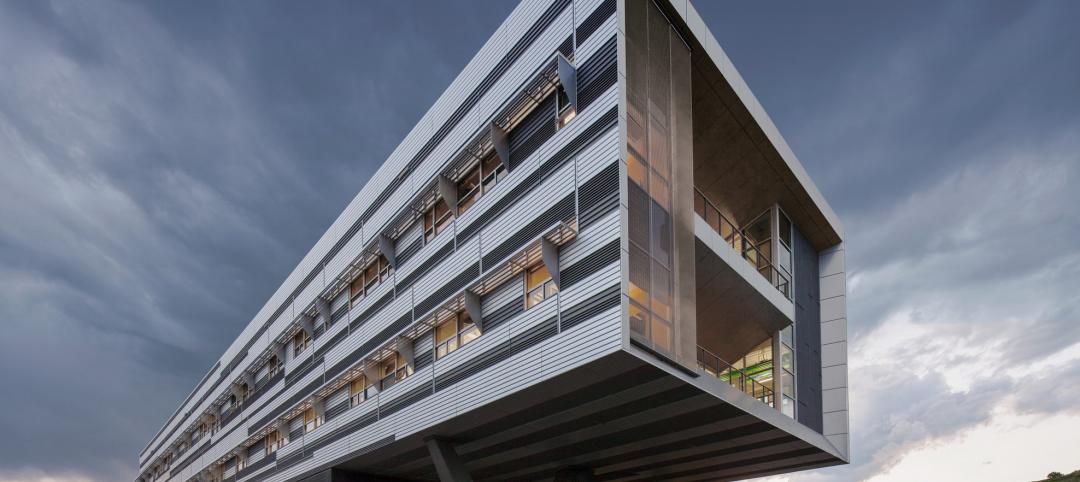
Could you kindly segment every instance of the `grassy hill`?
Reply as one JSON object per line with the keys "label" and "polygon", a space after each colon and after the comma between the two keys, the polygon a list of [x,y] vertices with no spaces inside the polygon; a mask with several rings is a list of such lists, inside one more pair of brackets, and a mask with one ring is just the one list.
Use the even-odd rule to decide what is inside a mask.
{"label": "grassy hill", "polygon": [[1078,470],[1068,474],[1063,474],[1055,472],[1048,474],[1048,478],[1036,482],[1080,482],[1080,470]]}

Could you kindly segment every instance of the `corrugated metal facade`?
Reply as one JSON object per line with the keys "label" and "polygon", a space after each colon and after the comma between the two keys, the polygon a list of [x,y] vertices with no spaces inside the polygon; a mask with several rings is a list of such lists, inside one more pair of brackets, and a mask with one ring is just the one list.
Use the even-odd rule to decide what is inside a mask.
{"label": "corrugated metal facade", "polygon": [[[615,77],[603,74],[615,70],[615,2],[554,0],[521,3],[369,182],[222,358],[230,363],[200,386],[139,458],[146,471],[249,369],[262,381],[268,370],[251,365],[275,352],[284,355],[284,376],[213,434],[200,456],[172,464],[168,480],[187,481],[240,454],[248,465],[259,463],[258,473],[241,469],[237,480],[287,480],[371,444],[402,437],[621,346],[619,306],[592,299],[618,286],[620,277],[617,259],[600,266],[590,254],[616,241],[619,232],[616,202],[588,209],[588,223],[580,223],[579,190],[596,176],[606,176],[588,191],[590,207],[618,192],[612,173],[618,171]],[[398,266],[392,277],[351,307],[339,284],[365,252],[377,250],[377,237],[458,155],[459,146],[488,128],[491,120],[549,65],[560,47],[578,67],[579,89],[594,93],[572,122],[556,128],[554,93],[543,100],[511,132],[510,169],[487,194],[434,239],[424,242],[420,223],[406,230],[393,244]],[[436,361],[429,355],[434,346],[429,331],[421,330],[414,347],[415,373],[363,403],[350,407],[348,386],[333,388],[376,349],[397,338],[465,288],[521,252],[525,245],[561,221],[580,228],[575,239],[562,247],[560,270],[573,269],[577,260],[589,261],[586,277],[547,300],[525,311],[523,274],[515,275],[480,299],[486,328],[479,338]],[[302,409],[314,401],[322,404],[323,426],[304,434]],[[280,425],[290,441],[265,461],[265,433]],[[311,346],[294,356],[291,335],[307,321],[313,332]],[[584,307],[588,317],[575,323],[573,334],[561,333],[560,312]],[[321,298],[328,303],[331,324],[315,307]],[[577,31],[577,46],[567,42]]]}

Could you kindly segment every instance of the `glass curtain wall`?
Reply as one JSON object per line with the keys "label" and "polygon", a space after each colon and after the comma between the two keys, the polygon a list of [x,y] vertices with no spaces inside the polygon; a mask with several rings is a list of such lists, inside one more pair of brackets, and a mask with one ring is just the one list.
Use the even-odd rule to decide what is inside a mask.
{"label": "glass curtain wall", "polygon": [[675,252],[673,214],[673,104],[682,105],[675,96],[690,96],[689,50],[656,6],[648,0],[626,1],[627,91],[627,138],[630,328],[634,339],[659,353],[674,358],[676,349],[675,308]]}
{"label": "glass curtain wall", "polygon": [[789,326],[780,331],[778,347],[780,354],[780,368],[779,372],[781,396],[781,404],[780,408],[782,413],[792,418],[795,418],[795,397],[794,354],[794,326]]}
{"label": "glass curtain wall", "polygon": [[[790,325],[779,332],[777,348],[779,352],[780,363],[777,375],[780,384],[781,400],[780,410],[784,414],[795,419],[796,406],[795,375],[794,332],[796,326]],[[774,206],[771,210],[776,223],[772,226],[776,233],[774,243],[776,255],[774,261],[777,272],[778,281],[794,279],[792,275],[792,252],[791,248],[792,224],[789,218],[778,206]]]}

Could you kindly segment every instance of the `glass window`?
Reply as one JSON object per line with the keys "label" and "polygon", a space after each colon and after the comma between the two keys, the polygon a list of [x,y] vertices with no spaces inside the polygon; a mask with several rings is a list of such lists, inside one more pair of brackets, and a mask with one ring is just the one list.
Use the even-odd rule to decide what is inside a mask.
{"label": "glass window", "polygon": [[380,282],[385,281],[392,275],[393,269],[388,261],[384,256],[379,256],[380,270]]}
{"label": "glass window", "polygon": [[436,329],[435,335],[436,345],[435,352],[436,360],[467,344],[478,337],[480,333],[479,329],[475,324],[467,312],[459,312],[455,316],[439,325]]}
{"label": "glass window", "polygon": [[558,288],[551,279],[550,274],[546,266],[541,262],[526,270],[526,309],[533,307],[548,298],[553,296],[558,292]]}
{"label": "glass window", "polygon": [[459,214],[464,212],[481,196],[481,182],[480,165],[479,163],[468,171],[457,186],[458,192],[458,202]]}
{"label": "glass window", "polygon": [[767,212],[754,220],[748,228],[744,230],[745,235],[753,241],[756,244],[770,239],[769,226],[769,222],[770,218]]}
{"label": "glass window", "polygon": [[777,265],[785,271],[783,272],[790,274],[791,272],[791,253],[787,246],[782,243],[781,242],[777,254]]}
{"label": "glass window", "polygon": [[781,390],[783,395],[787,398],[794,398],[794,378],[793,374],[785,370],[781,370]]}
{"label": "glass window", "polygon": [[467,314],[464,314],[461,325],[462,327],[459,333],[460,341],[460,346],[463,346],[479,337],[481,333],[479,329]]}
{"label": "glass window", "polygon": [[358,405],[367,399],[367,389],[369,385],[365,376],[361,376],[349,383],[350,406],[354,406]]}
{"label": "glass window", "polygon": [[787,371],[794,371],[793,364],[794,366],[793,355],[792,350],[786,344],[782,343],[780,344],[781,364],[782,368]]}
{"label": "glass window", "polygon": [[544,284],[545,299],[553,297],[558,291],[558,287],[552,282],[548,282]]}
{"label": "glass window", "polygon": [[532,291],[536,288],[541,286],[544,282],[550,279],[550,275],[545,264],[541,263],[535,265],[528,270],[527,283],[526,287],[528,291]]}
{"label": "glass window", "polygon": [[794,400],[784,395],[782,398],[781,412],[785,415],[789,417],[794,418],[795,414],[795,407]]}
{"label": "glass window", "polygon": [[457,339],[458,323],[456,317],[439,325],[436,330],[436,360],[454,351],[458,348],[458,337]]}
{"label": "glass window", "polygon": [[781,341],[789,346],[794,346],[793,337],[793,330],[791,325],[786,326],[780,333]]}
{"label": "glass window", "polygon": [[383,363],[381,372],[382,380],[380,381],[381,389],[384,390],[394,385],[396,382],[404,379],[413,373],[412,367],[407,362],[403,356],[399,353],[395,353],[394,355],[387,358]]}
{"label": "glass window", "polygon": [[310,335],[305,331],[301,329],[294,335],[293,342],[293,351],[294,357],[300,354],[310,345],[311,339]]}
{"label": "glass window", "polygon": [[266,438],[266,451],[267,455],[271,454],[277,451],[280,447],[284,445],[284,440],[280,432],[274,431],[268,434]]}
{"label": "glass window", "polygon": [[378,274],[379,268],[377,260],[366,268],[364,273],[365,283],[365,294],[370,292],[379,282],[379,276]]}
{"label": "glass window", "polygon": [[396,356],[392,356],[385,361],[382,366],[381,376],[386,376],[394,373],[396,369]]}
{"label": "glass window", "polygon": [[397,381],[395,376],[396,368],[395,360],[392,356],[389,361],[384,363],[381,368],[380,376],[382,377],[380,381],[380,390],[385,390],[393,386]]}
{"label": "glass window", "polygon": [[436,234],[442,233],[451,222],[451,213],[447,204],[445,201],[440,199],[434,207],[435,223]]}
{"label": "glass window", "polygon": [[363,273],[350,283],[350,300],[351,305],[354,305],[362,299],[364,294],[364,278]]}
{"label": "glass window", "polygon": [[445,200],[440,198],[436,202],[424,215],[424,236],[425,242],[429,241],[446,229],[452,220],[449,208]]}
{"label": "glass window", "polygon": [[270,377],[276,375],[281,368],[282,365],[280,360],[274,355],[268,362],[267,364],[269,367],[267,376]]}
{"label": "glass window", "polygon": [[492,189],[496,184],[505,170],[495,151],[491,151],[474,166],[465,173],[457,184],[458,194],[458,204],[459,214],[463,213],[481,197]]}
{"label": "glass window", "polygon": [[646,110],[647,94],[647,70],[649,61],[647,46],[647,2],[626,2],[626,13],[627,79],[627,107],[628,117],[643,122]]}
{"label": "glass window", "polygon": [[791,247],[792,225],[790,219],[785,215],[783,211],[779,211],[779,221],[778,226],[779,232],[778,234],[780,241],[784,243],[787,247]]}
{"label": "glass window", "polygon": [[489,192],[501,178],[506,169],[494,150],[481,161],[482,190],[483,194]]}
{"label": "glass window", "polygon": [[304,419],[304,429],[305,433],[310,432],[319,427],[322,423],[321,417],[316,416],[316,413],[314,407],[310,407],[303,413]]}
{"label": "glass window", "polygon": [[[646,24],[648,36],[647,40],[648,58],[647,72],[648,78],[648,113],[651,119],[655,119],[665,128],[668,124],[668,111],[670,107],[670,52],[669,33],[671,28],[666,18],[655,6],[649,4]],[[652,136],[652,129],[650,125],[650,139]]]}
{"label": "glass window", "polygon": [[380,255],[365,268],[361,272],[350,284],[350,306],[354,306],[381,283],[387,280],[391,276],[393,271],[391,266],[384,256]]}

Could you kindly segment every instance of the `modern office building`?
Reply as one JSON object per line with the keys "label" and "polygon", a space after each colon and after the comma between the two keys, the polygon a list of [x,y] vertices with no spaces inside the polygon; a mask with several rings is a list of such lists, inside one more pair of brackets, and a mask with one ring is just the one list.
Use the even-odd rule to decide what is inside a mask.
{"label": "modern office building", "polygon": [[847,463],[848,434],[844,249],[839,221],[692,6],[685,0],[536,0],[520,4],[362,189],[140,454],[139,482],[423,480],[731,480]]}

